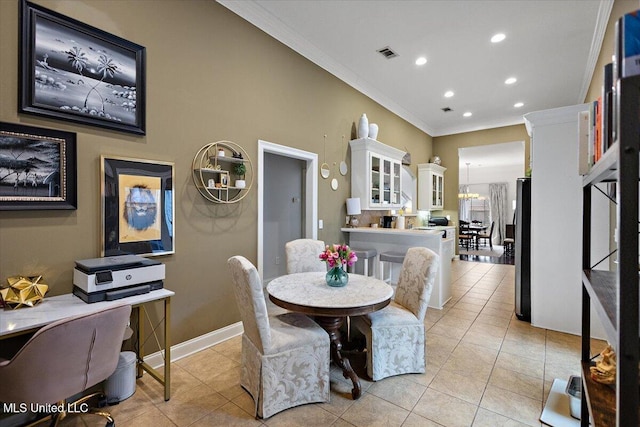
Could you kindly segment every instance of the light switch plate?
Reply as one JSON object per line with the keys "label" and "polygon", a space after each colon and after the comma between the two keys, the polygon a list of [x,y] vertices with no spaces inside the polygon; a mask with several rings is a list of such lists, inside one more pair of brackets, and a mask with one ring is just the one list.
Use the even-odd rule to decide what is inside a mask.
{"label": "light switch plate", "polygon": [[321,231],[323,228],[323,221],[324,220],[320,219],[318,221],[318,227]]}

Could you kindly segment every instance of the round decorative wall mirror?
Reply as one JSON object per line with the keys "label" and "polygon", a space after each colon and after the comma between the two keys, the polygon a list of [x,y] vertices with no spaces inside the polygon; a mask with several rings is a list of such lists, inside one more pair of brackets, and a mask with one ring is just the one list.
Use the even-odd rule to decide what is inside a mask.
{"label": "round decorative wall mirror", "polygon": [[[340,163],[339,168],[340,173],[344,176],[346,175],[348,171],[348,167],[346,161],[342,160]],[[345,139],[345,135],[342,135],[342,145],[344,145]]]}
{"label": "round decorative wall mirror", "polygon": [[341,175],[345,176],[346,175],[348,171],[348,167],[345,161],[341,161],[339,167],[339,168]]}
{"label": "round decorative wall mirror", "polygon": [[322,177],[322,178],[326,179],[327,178],[330,176],[330,169],[328,164],[327,163],[323,163],[320,168],[320,173]]}

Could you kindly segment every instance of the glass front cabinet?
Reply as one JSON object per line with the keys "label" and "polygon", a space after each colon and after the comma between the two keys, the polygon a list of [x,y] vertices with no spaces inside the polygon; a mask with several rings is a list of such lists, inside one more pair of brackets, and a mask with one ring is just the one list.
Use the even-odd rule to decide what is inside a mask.
{"label": "glass front cabinet", "polygon": [[442,210],[444,207],[444,173],[447,169],[434,163],[427,163],[423,164],[418,164],[418,210]]}
{"label": "glass front cabinet", "polygon": [[401,172],[402,158],[406,153],[369,138],[362,138],[350,141],[351,153],[351,197],[360,197],[361,209],[365,210],[398,209],[402,207],[401,200]]}

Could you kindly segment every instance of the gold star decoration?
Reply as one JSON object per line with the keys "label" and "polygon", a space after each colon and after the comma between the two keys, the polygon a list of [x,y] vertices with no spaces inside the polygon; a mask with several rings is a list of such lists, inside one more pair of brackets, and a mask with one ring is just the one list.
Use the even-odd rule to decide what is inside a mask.
{"label": "gold star decoration", "polygon": [[7,306],[16,309],[25,306],[33,307],[42,301],[48,289],[48,285],[40,282],[42,276],[27,277],[19,276],[7,278],[9,285],[0,290],[0,296]]}

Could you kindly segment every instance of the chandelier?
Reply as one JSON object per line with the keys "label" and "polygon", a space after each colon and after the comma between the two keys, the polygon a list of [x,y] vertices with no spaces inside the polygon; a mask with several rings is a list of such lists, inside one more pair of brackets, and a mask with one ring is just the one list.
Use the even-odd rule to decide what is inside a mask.
{"label": "chandelier", "polygon": [[469,190],[469,169],[470,163],[468,162],[466,163],[467,171],[467,177],[466,182],[467,182],[464,188],[465,189],[463,193],[458,193],[458,198],[461,199],[475,199],[479,198],[479,194],[477,193],[470,193]]}

